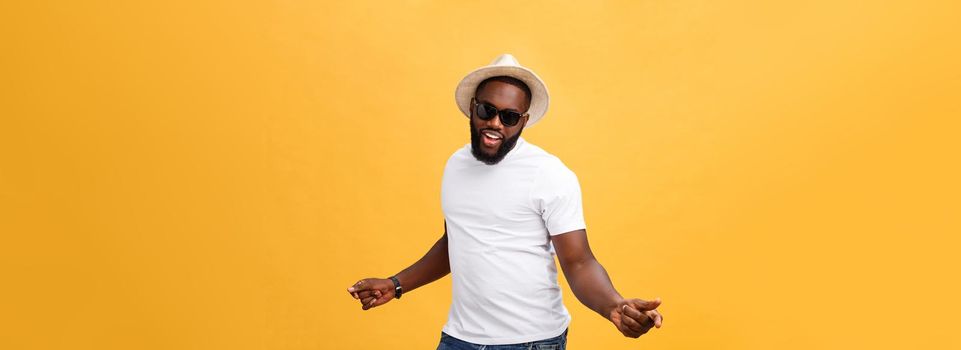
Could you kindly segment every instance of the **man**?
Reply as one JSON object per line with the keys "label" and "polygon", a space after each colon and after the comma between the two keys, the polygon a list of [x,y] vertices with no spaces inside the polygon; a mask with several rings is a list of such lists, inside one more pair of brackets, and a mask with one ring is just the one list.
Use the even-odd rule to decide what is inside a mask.
{"label": "man", "polygon": [[588,243],[582,209],[580,188],[576,175],[557,158],[520,137],[523,130],[539,121],[546,111],[549,99],[545,85],[535,73],[522,66],[509,54],[503,54],[488,65],[469,73],[458,86],[454,95],[459,108],[469,119],[471,143],[457,150],[448,160],[444,170],[441,193],[446,232],[419,261],[388,279],[368,278],[359,281],[347,291],[361,302],[364,310],[379,306],[448,274],[452,274],[452,303],[438,349],[464,349],[551,346],[562,349],[566,347],[567,330],[571,317],[563,304],[553,255],[557,257],[574,294],[583,304],[609,320],[623,335],[635,338],[662,324],[663,319],[657,310],[661,300],[624,299],[614,288],[606,271],[594,257]]}

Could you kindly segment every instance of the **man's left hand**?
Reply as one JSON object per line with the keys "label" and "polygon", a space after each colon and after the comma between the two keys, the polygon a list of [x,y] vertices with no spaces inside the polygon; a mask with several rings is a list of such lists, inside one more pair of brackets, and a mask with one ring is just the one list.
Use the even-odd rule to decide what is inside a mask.
{"label": "man's left hand", "polygon": [[612,310],[608,316],[609,319],[625,337],[637,338],[646,333],[653,327],[660,328],[664,319],[656,309],[662,301],[658,298],[652,301],[647,301],[639,299],[624,299]]}

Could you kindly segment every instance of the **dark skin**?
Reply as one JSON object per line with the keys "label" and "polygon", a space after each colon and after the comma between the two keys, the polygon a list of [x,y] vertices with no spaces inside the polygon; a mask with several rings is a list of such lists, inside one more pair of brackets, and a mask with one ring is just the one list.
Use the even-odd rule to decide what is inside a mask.
{"label": "dark skin", "polygon": [[[586,230],[576,230],[551,237],[561,268],[574,294],[581,303],[610,321],[626,337],[637,338],[646,333],[653,327],[661,328],[663,318],[656,309],[660,304],[660,298],[650,301],[633,298],[623,298],[615,289],[606,271],[593,255],[588,242]],[[425,255],[412,265],[395,275],[403,287],[405,295],[450,273],[446,226],[445,231]],[[519,112],[528,110],[530,103],[529,96],[520,88],[504,82],[492,81],[478,91],[475,98],[479,101],[489,103],[500,109],[512,109]],[[348,289],[349,293],[361,302],[363,311],[382,305],[394,299],[394,285],[390,279],[368,278],[359,281]],[[529,117],[525,116],[518,124],[512,127],[503,125],[497,117],[487,121],[471,116],[471,122],[478,131],[489,131],[498,133],[506,139],[520,133]],[[490,147],[481,143],[481,151],[487,154],[494,154],[503,145],[502,141]]]}
{"label": "dark skin", "polygon": [[[513,85],[499,81],[491,81],[478,91],[475,97],[476,101],[489,103],[495,106],[499,110],[505,109],[523,113],[529,108],[530,100],[524,90]],[[471,122],[478,131],[482,133],[486,131],[490,131],[499,134],[503,138],[496,145],[489,147],[483,142],[479,145],[482,152],[488,155],[492,155],[496,153],[500,147],[504,144],[503,140],[512,138],[519,134],[530,117],[525,114],[522,118],[516,125],[512,126],[502,125],[499,116],[486,121],[476,117],[471,116]]]}

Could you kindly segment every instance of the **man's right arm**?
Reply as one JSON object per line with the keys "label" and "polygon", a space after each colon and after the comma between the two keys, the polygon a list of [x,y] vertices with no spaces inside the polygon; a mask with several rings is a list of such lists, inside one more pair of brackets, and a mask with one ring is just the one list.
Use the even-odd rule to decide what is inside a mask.
{"label": "man's right arm", "polygon": [[[425,255],[416,262],[395,275],[399,282],[405,295],[410,292],[445,276],[450,272],[446,226],[445,222],[445,233],[429,250]],[[382,305],[394,298],[394,284],[390,279],[368,278],[359,281],[347,290],[355,298],[361,301],[363,310]]]}
{"label": "man's right arm", "polygon": [[412,265],[395,275],[402,287],[404,294],[408,292],[430,283],[445,276],[450,273],[447,236],[446,232],[431,248],[422,258]]}

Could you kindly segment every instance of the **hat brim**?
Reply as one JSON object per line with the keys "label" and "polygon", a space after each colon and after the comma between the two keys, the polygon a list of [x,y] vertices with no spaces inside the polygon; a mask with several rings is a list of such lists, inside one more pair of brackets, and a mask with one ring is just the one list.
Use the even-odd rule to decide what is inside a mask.
{"label": "hat brim", "polygon": [[529,128],[541,120],[546,112],[549,102],[548,90],[542,80],[532,71],[523,67],[515,66],[485,66],[472,71],[462,79],[455,90],[455,99],[459,109],[466,117],[470,118],[470,101],[474,97],[477,87],[483,80],[497,76],[509,76],[520,80],[526,84],[531,91],[531,102],[528,111],[529,116],[525,128]]}

